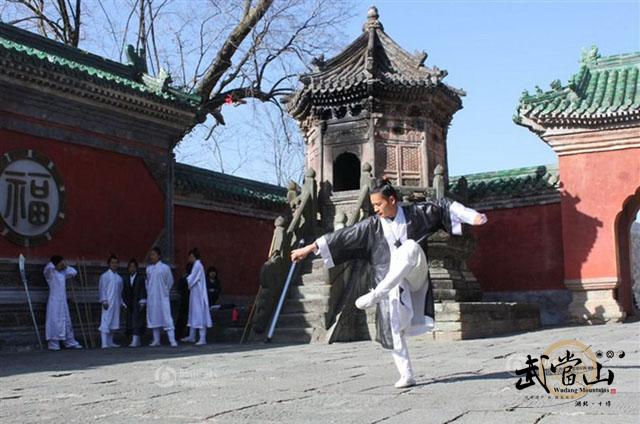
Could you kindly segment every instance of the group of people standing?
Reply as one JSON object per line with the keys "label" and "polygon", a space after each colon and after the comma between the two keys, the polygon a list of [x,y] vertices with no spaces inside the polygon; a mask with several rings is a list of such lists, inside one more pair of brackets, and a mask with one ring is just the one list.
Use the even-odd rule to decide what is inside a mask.
{"label": "group of people standing", "polygon": [[[100,275],[98,286],[99,301],[102,307],[99,330],[101,335],[101,348],[120,347],[114,343],[114,333],[120,329],[121,309],[126,309],[126,337],[131,340],[129,347],[141,347],[141,338],[147,328],[152,331],[152,341],[149,346],[160,346],[162,330],[166,333],[170,346],[177,346],[174,322],[171,311],[171,292],[174,282],[172,270],[161,258],[161,250],[155,246],[149,253],[150,264],[146,267],[144,277],[139,271],[138,262],[134,258],[128,262],[126,275],[122,276],[118,273],[119,261],[118,256],[110,255],[107,261],[108,269]],[[206,344],[207,329],[213,327],[210,306],[216,302],[221,290],[216,268],[211,267],[205,272],[198,249],[194,248],[188,254],[187,274],[180,280],[188,288],[188,296],[180,296],[182,304],[188,298],[188,319],[186,324],[189,328],[189,335],[180,340],[184,342],[192,342],[199,346]],[[67,264],[62,256],[54,255],[44,269],[44,275],[50,290],[47,304],[45,332],[49,350],[59,350],[61,340],[66,348],[83,348],[75,338],[66,297],[66,281],[78,275],[77,270]],[[197,341],[196,330],[199,332]]]}

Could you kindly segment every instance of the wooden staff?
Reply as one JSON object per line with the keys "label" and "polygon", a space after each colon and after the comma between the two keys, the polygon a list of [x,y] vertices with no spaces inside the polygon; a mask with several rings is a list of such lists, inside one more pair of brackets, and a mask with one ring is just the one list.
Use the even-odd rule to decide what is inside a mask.
{"label": "wooden staff", "polygon": [[93,337],[91,324],[91,315],[89,302],[87,294],[87,284],[83,275],[82,271],[82,267],[81,262],[79,257],[77,261],[79,269],[79,277],[80,284],[82,288],[82,292],[84,297],[84,303],[83,301],[85,315],[85,319],[90,327],[88,333],[89,331],[89,340],[91,344],[91,348],[95,347],[94,339]]}
{"label": "wooden staff", "polygon": [[75,291],[75,285],[73,281],[72,280],[69,284],[71,288],[73,303],[74,301],[77,316],[80,323],[80,326],[84,343],[84,347],[89,346],[85,329],[85,327],[80,310],[77,299]]}
{"label": "wooden staff", "polygon": [[[88,292],[89,286],[88,282],[86,262],[84,257],[82,257],[82,271],[85,287]],[[93,317],[91,308],[91,304],[90,300],[87,301],[88,313],[88,317],[89,315],[88,321],[91,329],[94,329]],[[92,345],[96,348],[96,343],[94,340],[92,330],[89,333]]]}
{"label": "wooden staff", "polygon": [[244,329],[240,342],[240,344],[244,343],[247,332],[251,324],[252,317],[254,312],[256,303],[259,298],[261,293],[262,287],[259,285],[258,293],[256,295],[253,301]]}

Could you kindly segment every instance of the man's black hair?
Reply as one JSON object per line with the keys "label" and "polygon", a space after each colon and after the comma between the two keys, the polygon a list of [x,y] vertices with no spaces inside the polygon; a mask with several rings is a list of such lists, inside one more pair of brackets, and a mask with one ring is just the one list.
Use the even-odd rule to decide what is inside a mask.
{"label": "man's black hair", "polygon": [[51,264],[52,262],[54,266],[57,266],[63,259],[64,258],[60,255],[53,255],[51,258]]}
{"label": "man's black hair", "polygon": [[200,253],[198,249],[196,248],[192,248],[188,253],[189,255],[193,255],[196,259],[200,259]]}
{"label": "man's black hair", "polygon": [[388,178],[380,178],[382,179],[377,179],[375,184],[371,191],[371,194],[379,193],[385,197],[385,198],[394,197],[396,201],[400,201],[398,195],[395,189]]}

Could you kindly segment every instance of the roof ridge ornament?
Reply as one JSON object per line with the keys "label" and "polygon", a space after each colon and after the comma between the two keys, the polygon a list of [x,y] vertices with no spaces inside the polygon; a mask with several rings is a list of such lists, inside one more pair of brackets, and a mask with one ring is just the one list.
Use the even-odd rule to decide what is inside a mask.
{"label": "roof ridge ornament", "polygon": [[380,29],[380,30],[384,31],[384,28],[382,24],[379,20],[379,13],[377,8],[374,4],[368,9],[367,16],[367,20],[363,26],[363,32],[370,30]]}
{"label": "roof ridge ornament", "polygon": [[598,47],[592,44],[591,48],[582,50],[581,59],[581,63],[584,64],[595,64],[597,61],[601,56],[599,52]]}

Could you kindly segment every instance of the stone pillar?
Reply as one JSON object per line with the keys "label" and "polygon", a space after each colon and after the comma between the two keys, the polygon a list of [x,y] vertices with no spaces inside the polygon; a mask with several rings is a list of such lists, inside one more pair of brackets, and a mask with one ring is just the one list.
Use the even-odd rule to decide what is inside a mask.
{"label": "stone pillar", "polygon": [[428,245],[429,272],[434,291],[434,301],[474,302],[482,300],[482,293],[478,281],[467,267],[466,261],[473,253],[475,246],[474,239],[468,231],[464,231],[463,236],[450,236],[442,230],[429,238]]}

